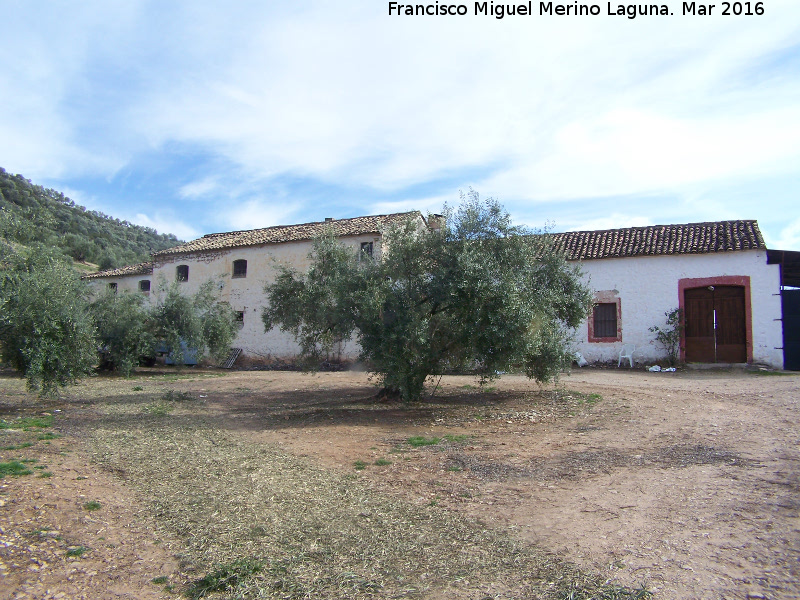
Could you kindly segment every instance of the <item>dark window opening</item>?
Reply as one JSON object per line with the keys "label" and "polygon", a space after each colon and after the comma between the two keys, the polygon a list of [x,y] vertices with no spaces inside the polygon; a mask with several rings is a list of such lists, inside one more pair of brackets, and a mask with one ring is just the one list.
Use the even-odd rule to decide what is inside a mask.
{"label": "dark window opening", "polygon": [[179,265],[176,269],[176,277],[178,282],[184,282],[188,281],[189,277],[189,265]]}
{"label": "dark window opening", "polygon": [[244,311],[235,311],[235,320],[239,327],[242,328],[244,324]]}
{"label": "dark window opening", "polygon": [[617,313],[617,303],[602,303],[595,305],[593,312],[593,325],[594,323],[593,334],[593,338],[617,338],[618,334]]}
{"label": "dark window opening", "polygon": [[374,257],[373,256],[373,242],[362,242],[360,246],[361,254],[370,258]]}
{"label": "dark window opening", "polygon": [[118,285],[116,282],[112,282],[108,284],[108,288],[111,292],[116,294],[117,293]]}
{"label": "dark window opening", "polygon": [[140,280],[139,285],[139,290],[144,293],[149,293],[151,288],[151,284],[150,280]]}
{"label": "dark window opening", "polygon": [[246,277],[247,271],[247,260],[241,259],[233,261],[233,273],[232,277],[237,278],[242,278]]}

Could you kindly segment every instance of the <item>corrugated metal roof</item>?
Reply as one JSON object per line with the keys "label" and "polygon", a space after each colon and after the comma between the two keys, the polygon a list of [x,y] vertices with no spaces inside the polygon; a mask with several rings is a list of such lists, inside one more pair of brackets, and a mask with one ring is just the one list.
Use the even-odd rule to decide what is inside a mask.
{"label": "corrugated metal roof", "polygon": [[279,226],[250,230],[210,234],[181,245],[154,253],[152,257],[157,258],[178,254],[212,251],[241,247],[310,240],[323,234],[326,227],[331,227],[337,236],[347,236],[380,233],[387,225],[411,217],[423,218],[419,210],[411,212],[369,216],[293,225]]}
{"label": "corrugated metal roof", "polygon": [[762,249],[767,249],[756,220],[733,220],[728,221],[649,226],[595,231],[564,232],[552,234],[556,247],[565,253],[568,260],[579,260],[684,254],[697,254]]}

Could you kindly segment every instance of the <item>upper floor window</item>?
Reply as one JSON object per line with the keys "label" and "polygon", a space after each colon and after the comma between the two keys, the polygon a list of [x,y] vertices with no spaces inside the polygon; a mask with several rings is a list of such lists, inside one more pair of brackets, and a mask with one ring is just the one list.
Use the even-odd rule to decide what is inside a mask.
{"label": "upper floor window", "polygon": [[150,280],[140,280],[139,283],[139,291],[145,293],[149,293],[151,288],[151,284]]}
{"label": "upper floor window", "polygon": [[189,265],[178,265],[176,269],[176,277],[177,281],[182,282],[188,281],[189,277]]}
{"label": "upper floor window", "polygon": [[116,282],[110,282],[108,285],[108,289],[113,293],[115,294],[117,293],[118,285]]}
{"label": "upper floor window", "polygon": [[237,278],[242,278],[246,277],[247,273],[247,260],[241,259],[233,261],[233,272],[232,277]]}
{"label": "upper floor window", "polygon": [[361,250],[360,254],[367,257],[372,258],[373,256],[373,242],[362,242],[360,246],[360,250]]}

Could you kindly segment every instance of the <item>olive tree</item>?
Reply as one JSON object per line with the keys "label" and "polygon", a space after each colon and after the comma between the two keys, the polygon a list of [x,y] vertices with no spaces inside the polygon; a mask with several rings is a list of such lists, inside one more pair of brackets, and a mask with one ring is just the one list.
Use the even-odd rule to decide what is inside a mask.
{"label": "olive tree", "polygon": [[176,281],[166,287],[162,282],[159,286],[157,301],[151,312],[151,330],[155,337],[173,350],[173,357],[177,363],[183,362],[183,353],[179,348],[189,348],[198,351],[198,358],[207,353],[217,361],[221,361],[227,354],[238,331],[234,312],[228,303],[219,301],[216,282],[209,280],[202,285],[196,294],[188,295],[181,293],[180,285]]}
{"label": "olive tree", "polygon": [[383,231],[383,254],[376,260],[347,251],[331,232],[315,241],[307,274],[283,267],[275,281],[265,287],[268,303],[261,316],[267,330],[278,327],[293,334],[300,344],[303,358],[311,362],[331,349],[332,345],[355,334],[361,347],[361,358],[376,375],[387,391],[408,400],[420,399],[428,376],[467,369],[487,381],[502,371],[518,370],[541,382],[552,379],[573,360],[570,345],[572,331],[586,316],[591,304],[590,292],[582,282],[578,268],[569,265],[553,247],[549,237],[512,224],[510,216],[495,200],[482,201],[476,192],[469,193],[455,211],[446,206],[440,229],[429,228],[410,218]]}
{"label": "olive tree", "polygon": [[92,303],[91,310],[97,328],[102,366],[109,367],[119,372],[125,376],[129,376],[143,357],[154,356],[155,344],[151,316],[147,299],[141,294],[122,293],[118,294],[114,291],[108,290]]}
{"label": "olive tree", "polygon": [[92,372],[97,360],[97,344],[95,327],[89,311],[88,295],[86,287],[72,267],[48,248],[36,245],[18,252],[4,246],[0,274],[0,338],[3,359],[23,374],[30,390],[38,390],[41,395],[54,395],[59,388],[75,382],[80,378]]}

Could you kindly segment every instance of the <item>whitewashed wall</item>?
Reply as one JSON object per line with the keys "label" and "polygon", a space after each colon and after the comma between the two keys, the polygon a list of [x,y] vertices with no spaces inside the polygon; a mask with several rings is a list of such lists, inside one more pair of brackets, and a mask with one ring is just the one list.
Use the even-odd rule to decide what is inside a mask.
{"label": "whitewashed wall", "polygon": [[[622,341],[609,343],[589,343],[586,321],[576,331],[576,348],[589,362],[617,360],[622,343],[636,344],[635,360],[640,363],[653,362],[666,356],[649,330],[653,325],[664,326],[664,313],[679,306],[678,280],[682,279],[728,276],[749,276],[751,293],[753,360],[777,368],[783,368],[782,337],[779,272],[776,265],[767,265],[765,250],[708,254],[627,258],[584,261],[581,265],[591,288],[601,293],[604,301],[617,296],[620,300]],[[227,250],[203,255],[174,257],[155,265],[152,281],[151,301],[155,301],[159,281],[170,283],[175,280],[177,264],[189,264],[189,281],[180,284],[187,293],[193,293],[211,277],[222,282],[221,298],[230,303],[234,310],[244,312],[244,324],[234,344],[251,357],[289,359],[297,355],[299,348],[291,336],[276,330],[265,333],[261,319],[261,310],[265,303],[263,285],[274,278],[278,263],[303,271],[307,269],[312,242],[306,241]],[[101,291],[112,281],[117,282],[119,293],[138,293],[138,281],[149,276],[130,276],[89,280],[95,290]],[[380,252],[380,237],[372,235],[343,238],[344,243],[357,249],[361,242],[373,241],[376,258]],[[248,266],[247,278],[231,278],[233,261],[246,258]],[[352,341],[343,347],[342,358],[356,358],[358,346]]]}
{"label": "whitewashed wall", "polygon": [[153,287],[151,275],[140,274],[138,275],[131,275],[123,277],[104,277],[87,280],[90,291],[93,297],[97,297],[102,294],[109,288],[109,284],[113,283],[117,283],[117,293],[139,293],[139,282],[143,280],[151,281],[151,287]]}
{"label": "whitewashed wall", "polygon": [[678,280],[686,278],[701,278],[727,276],[750,276],[752,317],[753,361],[783,369],[782,332],[780,299],[780,276],[778,266],[766,264],[766,251],[742,251],[721,253],[606,259],[583,261],[581,265],[590,286],[594,291],[610,293],[620,299],[622,342],[602,343],[589,342],[586,321],[577,331],[577,349],[589,362],[617,360],[622,344],[631,343],[636,345],[635,362],[652,362],[665,356],[664,351],[656,344],[654,336],[648,329],[654,325],[663,326],[665,322],[664,313],[679,307]]}
{"label": "whitewashed wall", "polygon": [[[308,256],[313,246],[312,241],[302,241],[234,249],[189,255],[180,255],[155,263],[153,275],[154,289],[162,281],[170,283],[176,280],[176,269],[178,265],[189,265],[189,280],[179,284],[186,293],[195,293],[204,282],[213,279],[219,283],[221,300],[229,302],[233,310],[244,312],[244,323],[234,343],[236,347],[242,348],[245,355],[258,358],[289,359],[298,355],[299,349],[292,336],[276,330],[265,332],[260,313],[266,302],[263,289],[266,283],[274,280],[279,265],[291,267],[304,273],[309,265]],[[373,242],[373,251],[376,259],[380,252],[380,236],[370,234],[340,238],[342,242],[357,252],[362,242]],[[247,259],[247,275],[243,278],[232,278],[234,260]],[[342,347],[342,358],[355,358],[360,350],[352,341]]]}

